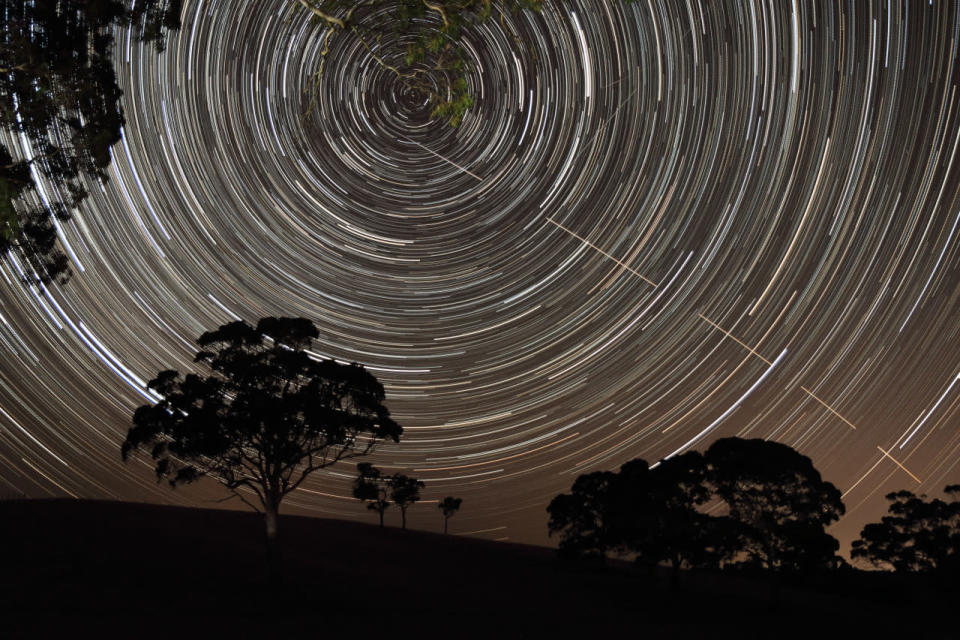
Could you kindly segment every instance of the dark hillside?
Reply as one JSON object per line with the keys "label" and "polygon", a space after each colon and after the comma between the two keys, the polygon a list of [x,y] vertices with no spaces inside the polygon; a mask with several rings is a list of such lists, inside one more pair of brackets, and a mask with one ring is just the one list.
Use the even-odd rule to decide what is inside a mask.
{"label": "dark hillside", "polygon": [[533,637],[546,630],[548,637],[606,637],[612,634],[656,638],[763,638],[847,635],[881,637],[910,633],[910,637],[951,638],[956,634],[936,631],[940,597],[931,591],[895,588],[886,577],[855,574],[844,584],[821,585],[821,591],[785,588],[780,604],[772,608],[766,583],[741,577],[704,574],[685,576],[681,591],[672,590],[666,577],[621,568],[576,567],[558,561],[550,549],[312,518],[281,517],[280,531],[286,574],[278,592],[264,584],[263,527],[260,517],[252,513],[95,501],[15,501],[0,503],[2,637],[183,637],[320,637],[335,628],[349,634],[375,632],[394,637]]}

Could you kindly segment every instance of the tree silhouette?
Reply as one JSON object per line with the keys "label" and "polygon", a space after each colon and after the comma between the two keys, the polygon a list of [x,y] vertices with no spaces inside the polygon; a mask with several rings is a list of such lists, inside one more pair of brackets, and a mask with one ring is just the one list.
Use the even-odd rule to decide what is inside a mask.
{"label": "tree silhouette", "polygon": [[611,524],[617,517],[617,504],[613,497],[619,477],[614,472],[602,471],[578,476],[571,489],[571,493],[557,495],[546,508],[549,515],[548,528],[549,535],[560,533],[559,551],[561,555],[573,557],[600,558],[617,546]]}
{"label": "tree silhouette", "polygon": [[730,529],[727,521],[699,512],[698,507],[709,501],[710,493],[705,483],[706,466],[700,453],[692,452],[660,462],[653,470],[641,458],[623,464],[618,473],[598,472],[580,476],[574,484],[572,493],[557,496],[548,507],[550,534],[561,532],[560,551],[566,555],[600,557],[610,553],[632,557],[637,562],[653,567],[662,562],[671,565],[674,584],[678,582],[680,568],[714,565],[728,552],[731,537],[719,535]]}
{"label": "tree silhouette", "polygon": [[438,507],[442,512],[444,520],[444,534],[448,534],[448,521],[460,508],[462,504],[462,499],[449,496],[439,502]]}
{"label": "tree silhouette", "polygon": [[158,399],[155,404],[138,407],[120,453],[125,461],[132,452],[143,447],[155,462],[157,480],[167,479],[172,487],[208,476],[216,480],[242,501],[265,515],[268,562],[271,572],[276,575],[277,516],[282,500],[312,473],[346,459],[370,452],[383,438],[398,441],[403,429],[388,416],[382,385],[360,365],[313,359],[306,351],[319,332],[307,318],[262,318],[254,328],[238,320],[201,335],[195,361],[205,363],[214,375],[180,374],[173,370],[163,371],[147,385]]}
{"label": "tree silhouette", "polygon": [[724,438],[716,441],[706,452],[707,480],[714,494],[725,503],[730,517],[740,525],[738,549],[749,564],[773,570],[797,570],[810,571],[835,567],[838,561],[835,553],[840,544],[825,531],[825,527],[838,519],[845,511],[839,490],[832,484],[823,480],[810,459],[786,445],[759,439]]}
{"label": "tree silhouette", "polygon": [[711,492],[706,483],[706,466],[703,456],[697,452],[689,452],[662,461],[644,474],[645,463],[641,460],[628,463],[620,469],[630,493],[628,511],[633,517],[628,516],[623,533],[618,534],[623,550],[636,555],[637,560],[649,564],[667,563],[672,568],[672,582],[677,586],[681,567],[693,568],[719,565],[732,551],[734,544],[730,533],[733,527],[728,519],[709,515],[699,509],[711,499]]}
{"label": "tree silhouette", "polygon": [[[690,452],[661,461],[651,469],[642,458],[625,463],[617,473],[599,472],[578,476],[571,493],[558,495],[548,506],[550,534],[560,533],[559,551],[565,555],[600,558],[609,553],[628,556],[652,567],[663,562],[671,566],[675,585],[681,568],[720,567],[732,563],[745,563],[776,570],[811,570],[836,567],[838,542],[823,530],[845,511],[837,489],[821,479],[809,459],[784,445],[758,440],[729,438],[717,441],[705,455]],[[717,497],[726,505],[728,513],[714,516],[705,512],[709,502]]]}
{"label": "tree silhouette", "polygon": [[380,470],[369,463],[357,463],[358,475],[354,482],[353,491],[353,496],[362,502],[368,502],[367,509],[378,512],[380,526],[384,527],[384,513],[391,504],[388,498],[389,477],[383,475]]}
{"label": "tree silhouette", "polygon": [[[0,251],[17,255],[27,265],[26,282],[63,282],[70,276],[67,258],[57,247],[54,220],[66,220],[88,194],[80,181],[82,173],[104,181],[112,147],[120,138],[124,121],[112,58],[115,27],[130,27],[135,38],[162,50],[166,31],[179,28],[180,0],[141,0],[133,4],[119,0],[60,0],[56,2],[27,0],[0,0],[3,27],[0,31],[0,128],[28,143],[25,151],[18,145],[14,151],[0,143]],[[34,179],[34,169],[54,184],[60,199],[40,199]]]}
{"label": "tree silhouette", "polygon": [[917,496],[907,490],[890,493],[886,497],[890,502],[887,515],[878,523],[870,523],[863,528],[860,538],[852,543],[851,557],[865,559],[876,566],[885,567],[892,566],[896,571],[917,572],[928,572],[960,569],[960,485],[950,485],[943,490],[952,500],[948,502],[940,499],[926,500],[926,496]]}
{"label": "tree silhouette", "polygon": [[406,515],[407,509],[420,499],[420,490],[425,486],[423,482],[403,474],[396,474],[390,477],[389,483],[391,490],[390,495],[392,500],[399,508],[401,512],[402,528],[406,529]]}

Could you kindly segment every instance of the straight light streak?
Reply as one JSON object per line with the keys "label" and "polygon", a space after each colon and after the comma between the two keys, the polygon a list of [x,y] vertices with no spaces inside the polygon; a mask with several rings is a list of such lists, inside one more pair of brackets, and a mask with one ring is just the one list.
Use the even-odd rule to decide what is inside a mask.
{"label": "straight light streak", "polygon": [[578,235],[552,219],[548,217],[546,219],[553,224],[603,255],[629,271],[655,288],[658,284],[647,278],[628,265],[613,256],[586,239]]}
{"label": "straight light streak", "polygon": [[757,351],[738,339],[729,332],[725,330],[721,327],[698,312],[698,316],[722,332],[727,336],[745,348],[751,353],[765,362],[768,366],[772,366],[772,363],[757,352]]}
{"label": "straight light streak", "polygon": [[483,181],[482,178],[464,167],[441,155],[433,151],[427,147],[411,139],[404,137],[403,139],[420,147],[429,153],[443,160],[448,163],[473,177],[479,181]]}
{"label": "straight light streak", "polygon": [[894,458],[889,453],[879,446],[876,448],[883,453],[887,457],[891,460],[899,467],[909,475],[918,483],[922,484],[921,480],[907,469],[907,468]]}
{"label": "straight light streak", "polygon": [[853,429],[856,430],[856,426],[854,425],[848,420],[831,407],[825,402],[815,395],[805,387],[801,386],[802,389],[814,399],[830,411],[844,422]]}

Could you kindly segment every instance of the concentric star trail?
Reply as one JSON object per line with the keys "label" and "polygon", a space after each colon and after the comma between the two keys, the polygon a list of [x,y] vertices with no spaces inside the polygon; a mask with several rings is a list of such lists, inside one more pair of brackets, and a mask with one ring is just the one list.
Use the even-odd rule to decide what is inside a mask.
{"label": "concentric star trail", "polygon": [[[833,532],[845,544],[886,509],[885,492],[906,488],[933,494],[960,480],[960,237],[959,6],[948,2],[715,2],[570,0],[482,25],[464,35],[474,107],[457,129],[430,119],[430,106],[399,84],[362,45],[345,38],[332,45],[318,94],[308,92],[326,31],[288,1],[184,0],[181,29],[160,55],[120,34],[115,55],[127,120],[123,143],[114,148],[109,182],[87,184],[92,196],[59,233],[76,275],[65,288],[30,290],[20,285],[16,262],[0,269],[0,496],[74,496],[208,505],[223,495],[204,483],[174,492],[156,483],[145,460],[122,466],[118,452],[136,406],[153,400],[144,383],[162,369],[192,370],[197,336],[232,319],[282,315],[311,317],[322,331],[316,354],[365,364],[385,384],[392,413],[406,429],[400,444],[381,446],[369,460],[381,468],[413,472],[426,483],[425,499],[465,498],[455,526],[494,537],[546,543],[546,504],[583,472],[614,468],[638,456],[651,462],[722,436],[770,437],[800,450],[844,493],[849,513]],[[318,473],[290,498],[288,512],[370,519],[350,495],[351,463]],[[433,529],[439,518],[430,504],[410,511],[411,526]]]}

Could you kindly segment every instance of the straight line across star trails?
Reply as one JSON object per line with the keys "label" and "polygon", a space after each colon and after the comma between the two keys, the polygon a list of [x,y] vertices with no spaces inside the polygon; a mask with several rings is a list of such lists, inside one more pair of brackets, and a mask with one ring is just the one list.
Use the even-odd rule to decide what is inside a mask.
{"label": "straight line across star trails", "polygon": [[483,178],[457,163],[430,149],[424,145],[408,138],[403,137],[401,138],[420,147],[429,153],[441,159],[457,168],[473,177],[479,181],[483,181]]}
{"label": "straight line across star trails", "polygon": [[[727,336],[748,350],[752,354],[764,361],[768,366],[771,362],[758,353],[756,350],[740,340],[717,324],[706,317],[702,313],[698,316],[722,332]],[[850,427],[856,431],[856,426],[827,403],[805,387],[801,385],[801,389]]]}
{"label": "straight line across star trails", "polygon": [[547,221],[553,224],[595,250],[624,268],[654,287],[659,286],[655,282],[644,276],[628,265],[605,251],[588,240],[580,236],[547,216]]}
{"label": "straight line across star trails", "polygon": [[892,461],[901,469],[905,472],[918,483],[922,485],[922,481],[888,452],[879,446],[876,447],[881,453]]}

